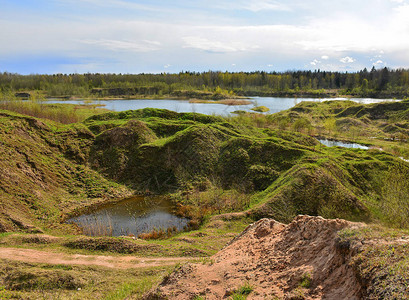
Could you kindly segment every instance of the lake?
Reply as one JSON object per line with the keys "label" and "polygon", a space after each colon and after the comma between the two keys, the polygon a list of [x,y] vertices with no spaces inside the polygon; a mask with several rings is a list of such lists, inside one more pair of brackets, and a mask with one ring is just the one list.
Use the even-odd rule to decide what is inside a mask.
{"label": "lake", "polygon": [[[142,109],[147,107],[154,108],[166,109],[178,112],[195,112],[210,115],[230,115],[233,111],[241,110],[251,112],[255,106],[266,106],[271,110],[266,113],[276,113],[290,108],[303,101],[314,101],[319,102],[331,100],[347,100],[347,98],[324,98],[320,99],[314,98],[288,98],[266,97],[253,97],[249,99],[252,103],[247,105],[228,105],[213,103],[191,103],[187,100],[155,100],[141,99],[119,100],[95,100],[92,104],[101,104],[107,109],[115,111],[121,111]],[[354,98],[349,100],[364,104],[375,103],[386,101],[395,101],[391,99]],[[48,103],[56,103],[79,104],[83,104],[84,100],[63,100],[51,99],[45,102]]]}
{"label": "lake", "polygon": [[171,201],[164,197],[146,197],[138,196],[115,203],[103,206],[92,212],[88,213],[70,219],[66,222],[76,224],[83,229],[83,234],[91,236],[115,236],[132,235],[137,236],[142,233],[147,233],[156,230],[176,227],[178,231],[183,230],[189,220],[185,218],[177,217],[173,212],[175,207]]}

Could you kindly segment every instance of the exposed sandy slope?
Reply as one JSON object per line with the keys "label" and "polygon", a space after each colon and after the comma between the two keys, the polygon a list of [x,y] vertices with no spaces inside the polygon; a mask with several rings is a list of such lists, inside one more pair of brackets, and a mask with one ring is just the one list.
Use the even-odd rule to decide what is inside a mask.
{"label": "exposed sandy slope", "polygon": [[118,268],[122,269],[131,268],[138,268],[171,265],[181,262],[192,260],[192,258],[180,257],[164,257],[158,258],[146,257],[124,256],[117,257],[113,256],[82,255],[76,254],[73,255],[69,254],[57,253],[30,249],[14,248],[0,248],[0,259],[16,260],[18,261],[34,263],[60,264],[73,265],[90,265],[101,266],[111,268]]}
{"label": "exposed sandy slope", "polygon": [[[270,219],[263,219],[250,226],[238,237],[213,257],[205,264],[188,264],[168,277],[154,290],[145,295],[145,299],[192,299],[199,295],[204,296],[208,299],[220,299],[227,298],[239,287],[248,282],[254,289],[247,299],[271,299],[275,297],[282,299],[360,299],[361,289],[352,269],[348,266],[349,254],[336,239],[336,232],[348,226],[364,226],[361,224],[348,222],[343,220],[326,220],[320,217],[298,216],[291,224],[285,225]],[[302,276],[307,273],[311,275],[312,281],[308,288],[301,287]]]}

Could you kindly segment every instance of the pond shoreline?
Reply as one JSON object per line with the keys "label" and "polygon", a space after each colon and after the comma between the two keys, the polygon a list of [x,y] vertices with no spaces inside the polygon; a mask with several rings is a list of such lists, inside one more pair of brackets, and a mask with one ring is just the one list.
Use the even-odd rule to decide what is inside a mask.
{"label": "pond shoreline", "polygon": [[64,223],[76,225],[85,235],[92,236],[120,236],[127,235],[138,236],[142,234],[147,234],[153,231],[169,231],[169,227],[172,232],[183,231],[189,226],[190,219],[184,216],[180,216],[175,213],[176,205],[171,198],[164,196],[152,196],[154,195],[144,196],[139,195],[131,197],[120,198],[113,201],[103,202],[90,206],[85,210],[78,211],[75,215],[65,219]]}

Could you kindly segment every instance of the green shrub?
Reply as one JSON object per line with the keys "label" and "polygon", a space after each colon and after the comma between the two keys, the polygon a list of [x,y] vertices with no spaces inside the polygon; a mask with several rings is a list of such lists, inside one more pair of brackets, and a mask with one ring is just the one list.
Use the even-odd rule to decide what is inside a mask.
{"label": "green shrub", "polygon": [[301,287],[306,288],[310,288],[311,286],[312,281],[312,277],[310,273],[308,272],[307,272],[303,274],[301,278],[300,285]]}

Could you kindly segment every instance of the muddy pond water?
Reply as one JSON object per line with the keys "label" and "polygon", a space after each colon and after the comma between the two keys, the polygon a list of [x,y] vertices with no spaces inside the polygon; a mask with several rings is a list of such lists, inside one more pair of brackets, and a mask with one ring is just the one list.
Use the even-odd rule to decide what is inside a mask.
{"label": "muddy pond water", "polygon": [[170,200],[164,197],[144,197],[140,196],[131,198],[103,206],[94,211],[70,219],[66,222],[76,224],[83,229],[83,234],[91,236],[112,236],[133,235],[137,236],[142,233],[147,233],[156,230],[176,227],[178,231],[183,230],[189,220],[185,218],[178,217],[174,213],[175,206]]}

